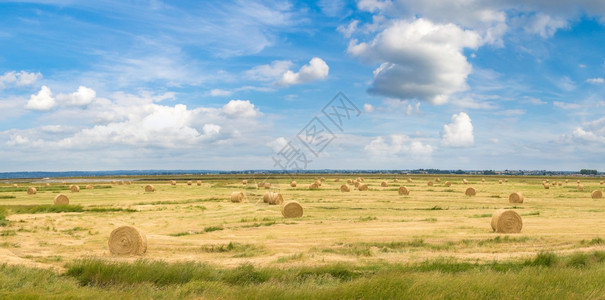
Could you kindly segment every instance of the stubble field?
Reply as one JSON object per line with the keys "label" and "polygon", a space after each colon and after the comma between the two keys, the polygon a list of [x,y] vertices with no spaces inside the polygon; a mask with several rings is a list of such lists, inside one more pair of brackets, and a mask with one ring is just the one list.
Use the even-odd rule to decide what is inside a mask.
{"label": "stubble field", "polygon": [[[329,272],[325,276],[329,287],[340,288],[357,280],[370,280],[384,271],[404,268],[403,273],[423,272],[422,266],[439,265],[427,280],[437,280],[434,276],[448,276],[450,266],[468,266],[454,272],[473,272],[473,276],[495,272],[496,277],[514,272],[532,272],[532,262],[546,258],[554,262],[539,267],[575,268],[569,257],[583,256],[592,271],[602,274],[605,244],[605,199],[591,199],[591,192],[605,188],[597,178],[566,178],[466,176],[332,175],[295,176],[297,187],[292,187],[288,176],[255,176],[233,175],[130,178],[111,178],[93,182],[88,179],[65,179],[66,183],[54,182],[48,187],[42,182],[20,182],[0,185],[0,237],[0,262],[4,263],[3,272],[34,269],[64,280],[69,274],[79,282],[77,286],[101,290],[78,292],[77,296],[95,296],[113,285],[85,278],[83,270],[92,264],[98,267],[164,264],[161,270],[184,263],[228,273],[248,268],[251,274],[276,272],[284,277],[286,273],[340,268],[355,275],[343,279]],[[231,291],[228,280],[225,287],[184,292],[181,288],[190,281],[178,282],[177,298],[202,297],[250,298],[275,297],[329,298],[330,293],[304,294],[314,290],[306,278],[287,290],[294,292],[299,288],[302,294],[264,294],[265,285],[280,287],[271,274],[266,279],[242,281]],[[111,230],[123,225],[133,226],[146,234],[148,245],[145,255],[125,257],[112,255],[107,244]],[[494,234],[490,225],[492,214],[502,208],[513,209],[523,218],[521,234]],[[280,192],[286,202],[296,200],[304,207],[302,218],[283,218],[280,205],[264,204],[263,196],[266,191]],[[360,176],[370,189],[360,192],[350,183],[351,192],[340,192],[340,186]],[[143,280],[149,289],[143,297],[165,297],[166,290],[158,289],[159,283],[152,280]],[[582,294],[546,294],[552,296],[604,297],[602,288]],[[52,206],[53,199],[59,192],[67,195],[71,201],[68,206]],[[437,293],[417,294],[413,297],[458,297],[442,289]],[[232,203],[229,197],[233,191],[241,191],[246,195],[243,203]],[[10,286],[0,286],[5,296],[18,295],[24,291]],[[523,203],[509,203],[508,198],[512,192],[521,192],[525,199]],[[508,295],[494,292],[486,294],[461,294],[457,296],[499,297]],[[310,190],[309,185],[322,176],[326,178],[318,189]],[[502,270],[483,268],[494,265],[520,267]],[[410,188],[410,195],[398,195],[400,185]],[[476,189],[476,196],[465,196],[468,186]],[[26,189],[31,186],[38,188],[36,195],[28,195]],[[258,188],[258,182],[271,182],[271,188]],[[72,184],[80,185],[80,192],[69,192]],[[155,192],[144,192],[146,184],[153,184]],[[117,288],[111,296],[120,297],[124,287]],[[545,189],[541,183],[549,179],[550,189]],[[311,284],[325,288],[315,277]],[[581,192],[577,186],[577,179],[584,185]],[[520,297],[542,294],[512,294]],[[407,290],[403,287],[387,297]],[[356,293],[353,298],[365,297]],[[85,189],[90,183],[95,188]]]}

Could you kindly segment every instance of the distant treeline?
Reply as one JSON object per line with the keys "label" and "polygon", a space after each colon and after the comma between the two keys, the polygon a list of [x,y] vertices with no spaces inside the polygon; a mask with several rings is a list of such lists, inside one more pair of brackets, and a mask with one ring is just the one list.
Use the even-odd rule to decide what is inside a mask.
{"label": "distant treeline", "polygon": [[74,171],[52,172],[8,172],[0,173],[0,179],[46,178],[83,177],[134,176],[177,175],[185,175],[189,174],[196,175],[229,174],[336,174],[446,174],[492,175],[519,175],[542,176],[571,175],[595,175],[604,174],[592,169],[583,169],[579,172],[575,171],[556,171],[534,170],[506,170],[502,171],[486,170],[460,170],[423,169],[403,170],[399,169],[385,170],[349,170],[323,169],[321,170],[298,170],[294,171],[272,170],[247,170],[235,171],[213,170],[126,170],[104,171]]}

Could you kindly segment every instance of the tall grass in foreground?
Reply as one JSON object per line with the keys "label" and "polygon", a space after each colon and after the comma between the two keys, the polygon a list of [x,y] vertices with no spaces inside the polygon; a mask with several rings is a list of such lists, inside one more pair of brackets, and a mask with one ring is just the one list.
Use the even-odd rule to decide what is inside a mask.
{"label": "tall grass in foreground", "polygon": [[602,280],[605,276],[605,252],[577,253],[563,257],[550,253],[541,253],[534,258],[525,261],[484,264],[463,263],[441,259],[412,265],[376,264],[361,266],[339,264],[313,267],[259,268],[249,265],[243,265],[233,269],[217,268],[206,264],[185,262],[174,263],[140,260],[133,263],[109,262],[97,260],[78,260],[68,264],[66,273],[62,276],[47,270],[39,270],[22,267],[0,266],[0,298],[80,298],[89,299],[100,298],[117,299],[160,298],[181,299],[185,298],[260,299],[441,299],[490,299],[569,298],[584,299],[605,297],[605,287]]}

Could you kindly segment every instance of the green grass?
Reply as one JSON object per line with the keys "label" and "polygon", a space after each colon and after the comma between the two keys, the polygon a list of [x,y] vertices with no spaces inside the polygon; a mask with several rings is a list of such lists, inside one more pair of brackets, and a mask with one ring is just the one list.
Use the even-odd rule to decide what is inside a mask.
{"label": "green grass", "polygon": [[9,195],[0,195],[0,199],[15,199],[16,197],[17,196]]}
{"label": "green grass", "polygon": [[0,299],[63,299],[67,298],[88,299],[138,299],[142,298],[160,299],[164,298],[179,299],[201,298],[206,299],[443,299],[593,299],[605,296],[605,286],[601,283],[605,275],[605,252],[591,252],[560,256],[550,253],[542,253],[530,259],[482,264],[441,259],[412,264],[385,264],[377,263],[364,265],[344,264],[329,264],[321,266],[265,267],[257,267],[246,264],[233,268],[221,268],[202,263],[190,262],[170,262],[139,260],[130,263],[88,259],[67,262],[65,274],[61,275],[50,270],[34,269],[21,266],[0,265]]}

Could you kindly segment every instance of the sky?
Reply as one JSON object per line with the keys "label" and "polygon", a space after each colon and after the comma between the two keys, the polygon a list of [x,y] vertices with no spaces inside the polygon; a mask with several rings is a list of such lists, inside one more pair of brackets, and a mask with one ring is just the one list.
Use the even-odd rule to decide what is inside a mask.
{"label": "sky", "polygon": [[601,0],[562,1],[538,0],[425,0],[295,1],[113,1],[0,1],[0,172],[31,171],[186,169],[233,170],[262,169],[410,169],[422,168],[480,170],[605,170],[605,3]]}

